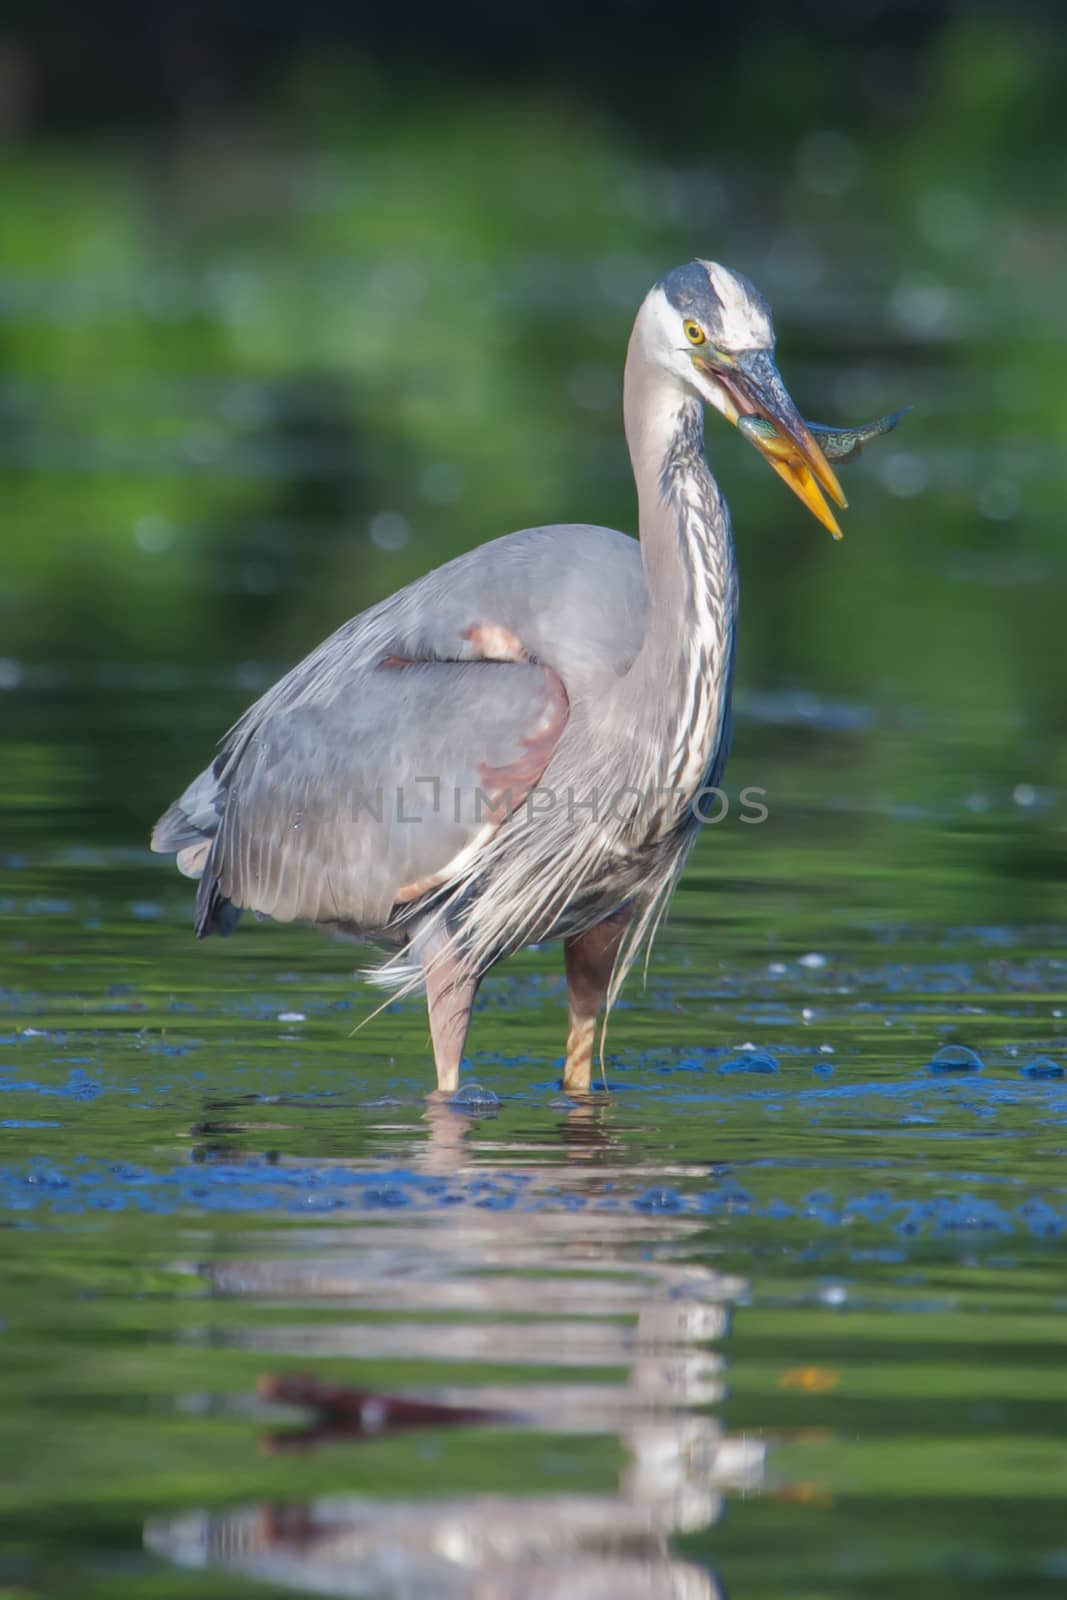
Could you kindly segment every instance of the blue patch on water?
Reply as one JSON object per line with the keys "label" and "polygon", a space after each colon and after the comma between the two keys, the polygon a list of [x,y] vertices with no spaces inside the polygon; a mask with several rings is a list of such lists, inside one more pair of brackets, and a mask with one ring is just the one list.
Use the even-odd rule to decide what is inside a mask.
{"label": "blue patch on water", "polygon": [[777,1061],[764,1051],[745,1052],[722,1064],[716,1069],[722,1075],[743,1074],[772,1075],[779,1071]]}
{"label": "blue patch on water", "polygon": [[[0,1092],[28,1092],[43,1096],[68,1098],[81,1101],[90,1101],[99,1098],[106,1090],[79,1067],[73,1067],[65,1084],[55,1085],[40,1084],[31,1080],[16,1080],[0,1077]],[[128,1088],[123,1092],[132,1093],[136,1091]]]}
{"label": "blue patch on water", "polygon": [[977,1053],[968,1047],[956,1044],[946,1046],[939,1050],[929,1063],[929,1070],[934,1073],[977,1073],[982,1071],[983,1063]]}
{"label": "blue patch on water", "polygon": [[474,1115],[496,1114],[500,1108],[500,1098],[494,1091],[487,1089],[475,1082],[465,1082],[453,1095],[449,1103],[449,1109],[461,1114]]}
{"label": "blue patch on water", "polygon": [[641,1211],[675,1213],[681,1212],[687,1209],[686,1200],[676,1191],[669,1188],[649,1188],[633,1200],[634,1207]]}
{"label": "blue patch on water", "polygon": [[1065,1070],[1061,1065],[1047,1057],[1038,1057],[1020,1069],[1021,1075],[1028,1078],[1039,1080],[1045,1079],[1056,1080],[1064,1078]]}
{"label": "blue patch on water", "polygon": [[[1029,1196],[1011,1206],[965,1191],[914,1201],[895,1199],[879,1189],[841,1200],[826,1188],[811,1191],[798,1209],[773,1196],[763,1202],[731,1179],[691,1192],[660,1185],[626,1193],[588,1195],[536,1180],[524,1173],[445,1177],[420,1174],[405,1168],[362,1170],[357,1168],[276,1163],[264,1158],[241,1162],[195,1162],[161,1171],[128,1162],[101,1165],[82,1160],[67,1166],[37,1158],[0,1168],[0,1207],[9,1212],[30,1213],[46,1209],[52,1216],[128,1211],[157,1215],[198,1212],[322,1214],[340,1211],[430,1211],[459,1206],[496,1211],[576,1212],[587,1208],[700,1217],[755,1217],[778,1223],[802,1219],[804,1227],[831,1231],[872,1225],[886,1227],[900,1238],[990,1240],[1024,1232],[1037,1239],[1058,1239],[1067,1229],[1067,1207],[1040,1196]],[[870,1260],[872,1243],[861,1251]]]}

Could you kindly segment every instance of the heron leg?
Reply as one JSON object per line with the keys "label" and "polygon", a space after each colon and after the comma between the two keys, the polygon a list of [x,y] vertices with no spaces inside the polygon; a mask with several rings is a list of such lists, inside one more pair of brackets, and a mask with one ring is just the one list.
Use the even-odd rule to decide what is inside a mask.
{"label": "heron leg", "polygon": [[596,1023],[609,985],[616,957],[630,920],[631,911],[627,907],[585,933],[564,941],[564,955],[569,1004],[569,1027],[561,1087],[568,1093],[587,1094],[590,1089]]}
{"label": "heron leg", "polygon": [[446,946],[439,946],[432,953],[426,952],[424,965],[428,1015],[437,1075],[438,1092],[453,1093],[458,1088],[460,1067],[479,979],[465,975],[458,957]]}

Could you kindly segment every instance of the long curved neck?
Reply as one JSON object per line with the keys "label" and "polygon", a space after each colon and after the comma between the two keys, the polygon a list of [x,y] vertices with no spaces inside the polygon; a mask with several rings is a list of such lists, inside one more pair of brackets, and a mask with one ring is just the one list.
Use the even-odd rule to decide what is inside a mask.
{"label": "long curved neck", "polygon": [[649,705],[667,721],[660,740],[663,786],[689,793],[713,779],[725,755],[738,602],[737,572],[728,509],[703,456],[703,405],[646,360],[636,331],[629,348],[624,381],[624,420],[639,502],[639,532],[649,599],[644,644],[626,679],[634,703]]}

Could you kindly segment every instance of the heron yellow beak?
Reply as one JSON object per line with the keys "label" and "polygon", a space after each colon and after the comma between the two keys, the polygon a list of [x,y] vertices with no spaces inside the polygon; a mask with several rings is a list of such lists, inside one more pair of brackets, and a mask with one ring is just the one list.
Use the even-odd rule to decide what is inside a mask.
{"label": "heron yellow beak", "polygon": [[847,503],[834,474],[817,443],[812,439],[815,459],[802,450],[793,436],[757,437],[750,434],[749,438],[772,467],[811,512],[830,532],[837,541],[843,537],[841,530],[821,491],[825,487],[840,508],[845,508]]}
{"label": "heron yellow beak", "polygon": [[[726,391],[737,414],[729,418],[740,427],[747,416],[759,416],[771,425],[771,432],[764,428],[742,431],[813,515],[839,540],[843,535],[824,496],[824,492],[841,509],[848,505],[837,478],[821,448],[787,392],[769,350],[742,352],[724,367],[713,358],[708,359],[705,370]],[[700,357],[697,364],[706,365]]]}

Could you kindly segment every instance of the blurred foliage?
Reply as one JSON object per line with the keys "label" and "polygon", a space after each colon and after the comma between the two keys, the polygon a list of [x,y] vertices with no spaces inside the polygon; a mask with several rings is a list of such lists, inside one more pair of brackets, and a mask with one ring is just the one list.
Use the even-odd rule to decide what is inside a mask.
{"label": "blurred foliage", "polygon": [[634,525],[616,398],[627,329],[638,299],[661,270],[697,251],[749,269],[776,304],[785,374],[808,412],[837,419],[911,400],[916,416],[856,477],[845,551],[830,550],[738,441],[713,425],[709,445],[735,507],[747,587],[742,675],[764,684],[798,672],[825,689],[920,698],[952,716],[1007,716],[1024,701],[1057,728],[1064,714],[1035,659],[1056,640],[1060,563],[1064,214],[1060,104],[1067,81],[1062,35],[989,14],[950,16],[895,75],[912,85],[906,121],[867,116],[840,87],[850,79],[845,42],[815,33],[741,34],[723,62],[707,37],[688,50],[685,83],[708,84],[708,129],[654,148],[600,105],[567,100],[556,86],[416,81],[352,55],[305,51],[275,83],[268,108],[249,104],[143,138],[15,138],[1,158],[7,208],[0,328],[6,533],[0,575],[3,651],[19,658],[290,658],[350,612],[459,549],[528,522],[574,518]]}

